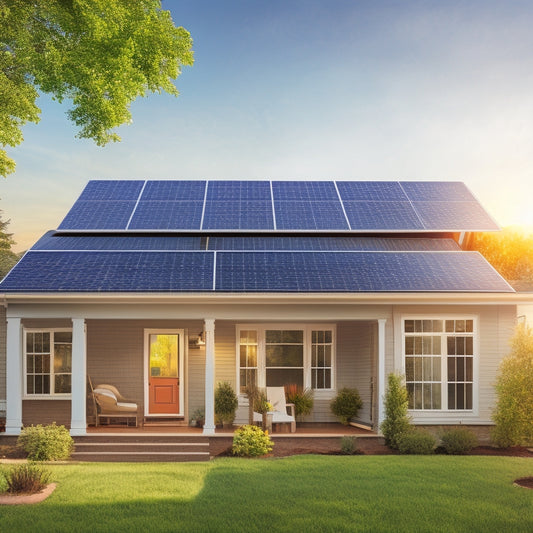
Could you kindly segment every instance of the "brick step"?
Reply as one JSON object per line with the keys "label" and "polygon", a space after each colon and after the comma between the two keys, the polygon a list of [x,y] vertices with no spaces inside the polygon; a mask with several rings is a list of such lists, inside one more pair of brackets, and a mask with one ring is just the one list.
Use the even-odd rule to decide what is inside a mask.
{"label": "brick step", "polygon": [[72,456],[72,460],[90,461],[163,462],[208,461],[210,457],[209,448],[209,440],[204,437],[189,438],[170,436],[151,436],[147,435],[139,436],[118,435],[94,436],[75,437],[75,450]]}
{"label": "brick step", "polygon": [[80,444],[91,443],[137,443],[141,444],[146,443],[169,443],[173,444],[182,443],[192,443],[190,442],[209,444],[208,437],[198,434],[190,435],[149,433],[142,434],[134,433],[118,433],[114,434],[106,433],[104,434],[90,434],[82,436],[77,436],[73,437],[76,445]]}

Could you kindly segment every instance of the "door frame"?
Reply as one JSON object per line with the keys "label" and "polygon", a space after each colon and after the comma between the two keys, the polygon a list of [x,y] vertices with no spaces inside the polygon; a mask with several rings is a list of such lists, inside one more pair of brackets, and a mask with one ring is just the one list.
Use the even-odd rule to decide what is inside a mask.
{"label": "door frame", "polygon": [[[144,416],[151,417],[180,417],[184,416],[184,404],[186,380],[184,375],[186,351],[185,350],[185,329],[151,328],[145,328],[144,333]],[[149,336],[153,334],[174,335],[178,335],[178,353],[179,359],[178,366],[179,388],[179,412],[170,414],[166,413],[160,414],[149,412],[149,346]]]}

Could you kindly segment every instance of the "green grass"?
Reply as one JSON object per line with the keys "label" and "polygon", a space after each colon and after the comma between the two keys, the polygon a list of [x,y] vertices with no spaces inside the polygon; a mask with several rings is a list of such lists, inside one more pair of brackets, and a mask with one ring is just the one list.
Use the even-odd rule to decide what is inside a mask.
{"label": "green grass", "polygon": [[295,456],[281,459],[218,459],[209,463],[159,464],[134,464],[130,463],[51,465],[52,477],[58,484],[56,491],[43,503],[32,506],[0,506],[0,531],[77,532],[124,531],[237,532],[273,531],[340,532],[344,531],[395,532],[441,531],[446,532],[529,532],[533,531],[533,491],[513,486],[514,478],[533,475],[533,461],[526,458],[497,457],[403,456]]}

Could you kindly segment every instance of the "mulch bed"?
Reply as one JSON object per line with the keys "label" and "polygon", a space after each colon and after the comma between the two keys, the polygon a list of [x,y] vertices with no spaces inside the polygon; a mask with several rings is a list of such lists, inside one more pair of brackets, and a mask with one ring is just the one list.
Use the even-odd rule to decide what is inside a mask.
{"label": "mulch bed", "polygon": [[525,488],[532,489],[533,489],[533,477],[527,477],[523,478],[520,478],[515,480],[515,484]]}

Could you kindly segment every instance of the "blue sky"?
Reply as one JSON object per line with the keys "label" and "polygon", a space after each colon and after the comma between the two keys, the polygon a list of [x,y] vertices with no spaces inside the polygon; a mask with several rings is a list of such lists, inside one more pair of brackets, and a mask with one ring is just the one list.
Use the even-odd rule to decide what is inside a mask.
{"label": "blue sky", "polygon": [[90,141],[75,139],[76,130],[64,116],[68,105],[61,106],[44,96],[38,101],[42,111],[41,123],[24,127],[24,144],[8,151],[17,160],[17,172],[0,182],[0,205],[21,250],[28,248],[45,230],[56,228],[89,179],[268,179],[463,180],[502,226],[533,222],[533,4],[529,1],[413,1],[271,0],[267,2],[252,1],[163,0],[163,8],[171,10],[175,23],[189,29],[194,40],[195,66],[185,69],[176,82],[181,96],[153,95],[132,104],[133,124],[118,129],[122,142],[99,148]]}

